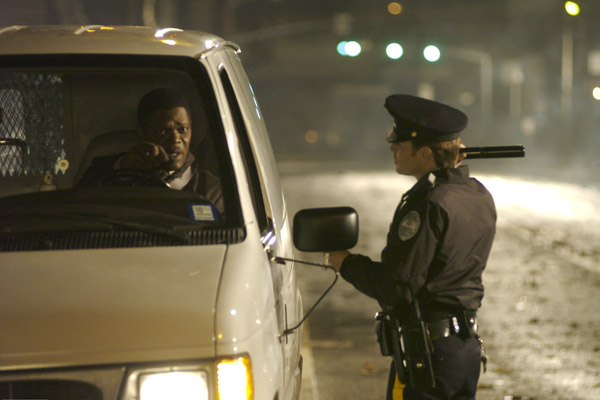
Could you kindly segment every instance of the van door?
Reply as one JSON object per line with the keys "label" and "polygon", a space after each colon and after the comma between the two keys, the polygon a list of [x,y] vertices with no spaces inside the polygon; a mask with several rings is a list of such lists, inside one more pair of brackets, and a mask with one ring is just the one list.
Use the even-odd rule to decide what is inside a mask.
{"label": "van door", "polygon": [[[239,59],[234,54],[228,54],[229,61],[226,66],[221,66],[220,75],[234,119],[251,187],[253,202],[265,250],[269,249],[274,255],[291,258],[293,253],[289,224],[280,185],[278,172],[267,132],[259,108]],[[300,321],[302,310],[299,291],[296,285],[294,266],[289,264],[281,264],[270,261],[273,286],[280,334]],[[287,386],[294,383],[294,378],[299,376],[297,369],[300,361],[298,356],[301,343],[301,329],[289,335],[282,336],[281,343],[285,366],[285,386],[289,392],[298,388]]]}

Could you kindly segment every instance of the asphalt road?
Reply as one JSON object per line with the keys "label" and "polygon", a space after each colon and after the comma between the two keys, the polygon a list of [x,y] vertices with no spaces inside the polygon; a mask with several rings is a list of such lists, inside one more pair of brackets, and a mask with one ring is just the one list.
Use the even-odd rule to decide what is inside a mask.
{"label": "asphalt road", "polygon": [[[488,370],[479,381],[478,399],[534,399],[585,400],[600,399],[600,257],[597,245],[600,239],[600,192],[596,188],[539,179],[518,179],[474,172],[476,176],[489,188],[496,200],[499,215],[497,236],[484,277],[486,293],[480,313],[481,334],[486,343],[490,357]],[[380,356],[373,329],[373,317],[378,308],[376,302],[359,293],[340,278],[335,287],[309,319],[305,330],[303,354],[305,359],[302,400],[384,399],[390,359]],[[410,188],[415,180],[386,171],[356,171],[347,166],[283,164],[281,168],[284,188],[291,215],[301,208],[350,205],[359,211],[361,231],[358,246],[353,250],[378,259],[394,209],[402,193]],[[300,267],[297,274],[307,310],[333,278],[331,271],[313,267]],[[300,254],[297,256],[316,261],[323,255]]]}

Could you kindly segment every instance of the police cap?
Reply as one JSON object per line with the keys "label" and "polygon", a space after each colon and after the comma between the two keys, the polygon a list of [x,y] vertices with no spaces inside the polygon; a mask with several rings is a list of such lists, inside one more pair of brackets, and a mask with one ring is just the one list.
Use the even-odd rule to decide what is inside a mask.
{"label": "police cap", "polygon": [[464,113],[452,107],[441,103],[410,95],[397,94],[386,97],[385,107],[394,118],[394,130],[388,137],[387,142],[394,143],[415,139],[425,142],[437,142],[450,141],[459,137],[459,133],[467,126],[468,118]]}

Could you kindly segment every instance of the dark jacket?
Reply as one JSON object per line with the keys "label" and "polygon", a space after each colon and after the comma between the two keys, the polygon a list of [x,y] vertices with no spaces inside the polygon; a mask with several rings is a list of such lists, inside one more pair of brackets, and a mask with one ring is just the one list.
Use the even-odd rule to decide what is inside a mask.
{"label": "dark jacket", "polygon": [[382,306],[395,306],[404,310],[412,302],[408,284],[417,295],[425,315],[428,311],[475,310],[480,307],[483,294],[482,273],[486,265],[495,233],[496,212],[492,197],[482,184],[469,176],[468,166],[458,168],[442,169],[426,174],[405,194],[395,213],[387,238],[387,244],[381,254],[382,262],[375,262],[363,255],[350,255],[344,261],[341,268],[341,276],[363,293],[378,300]]}
{"label": "dark jacket", "polygon": [[[219,213],[223,214],[224,210],[224,205],[220,181],[217,177],[207,170],[201,168],[190,151],[185,162],[180,169],[163,179],[167,184],[180,177],[189,169],[191,173],[191,179],[181,190],[198,194],[204,197],[215,205]],[[86,185],[92,183],[97,179],[115,170],[118,160],[123,157],[125,153],[99,157],[94,158],[90,166],[85,172],[78,185]]]}

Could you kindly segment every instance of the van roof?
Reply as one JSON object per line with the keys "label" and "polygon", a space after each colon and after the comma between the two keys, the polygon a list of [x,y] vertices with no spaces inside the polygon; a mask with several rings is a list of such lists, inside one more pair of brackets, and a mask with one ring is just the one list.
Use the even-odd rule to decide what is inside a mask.
{"label": "van roof", "polygon": [[203,32],[193,31],[185,31],[175,28],[164,28],[131,26],[79,25],[49,26],[15,26],[0,28],[0,54],[8,55],[27,54],[125,54],[148,55],[173,55],[199,57],[216,48],[226,46],[239,50],[238,46],[215,35]]}

